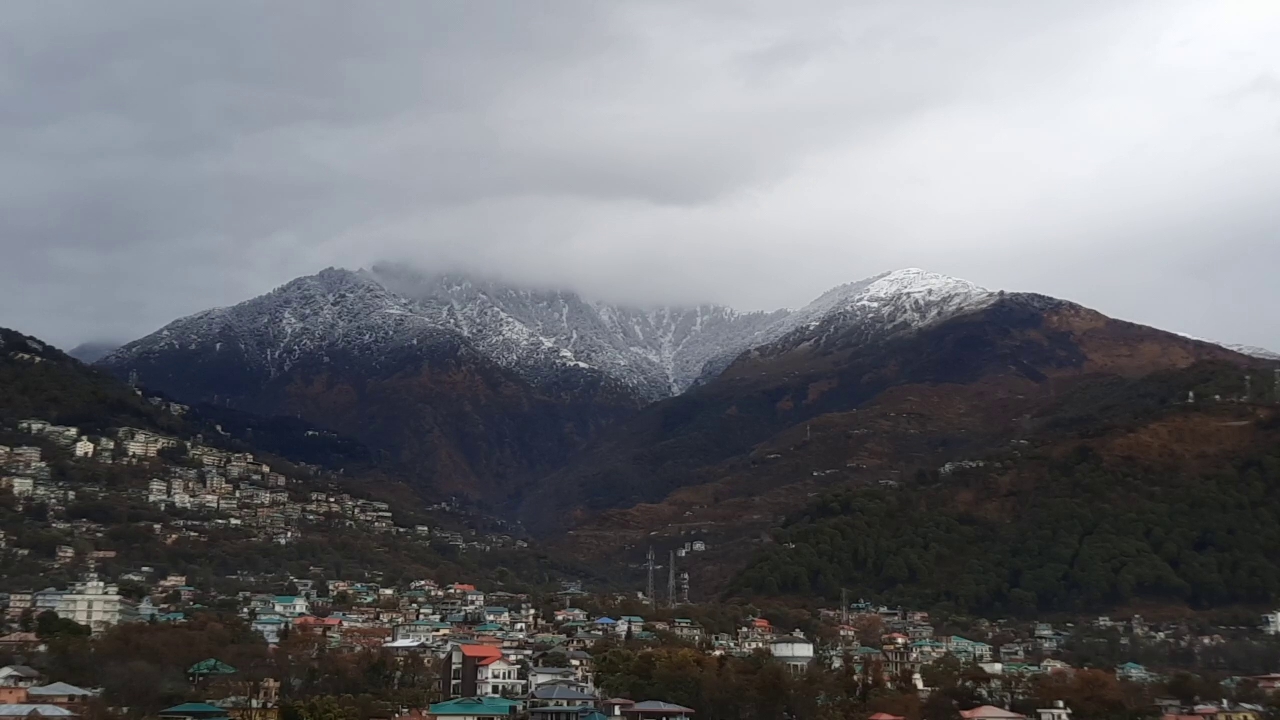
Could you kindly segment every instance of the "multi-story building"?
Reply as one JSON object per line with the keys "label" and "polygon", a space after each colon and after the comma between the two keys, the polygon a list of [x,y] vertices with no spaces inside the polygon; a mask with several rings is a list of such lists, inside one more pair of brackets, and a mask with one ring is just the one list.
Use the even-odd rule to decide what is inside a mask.
{"label": "multi-story building", "polygon": [[3,479],[0,484],[9,488],[15,497],[28,497],[34,494],[35,486],[35,482],[34,478],[25,476],[10,476]]}
{"label": "multi-story building", "polygon": [[116,585],[103,582],[91,573],[86,576],[84,581],[72,584],[71,589],[62,595],[57,612],[59,616],[89,627],[95,634],[119,623],[136,621],[138,616],[136,603],[120,595]]}
{"label": "multi-story building", "polygon": [[520,678],[519,666],[505,657],[499,648],[476,644],[454,644],[444,656],[442,671],[442,689],[448,697],[492,697],[497,696],[514,697],[526,694],[527,680]]}
{"label": "multi-story building", "polygon": [[814,660],[814,645],[804,637],[792,635],[776,637],[769,645],[770,654],[786,666],[792,674],[803,674]]}
{"label": "multi-story building", "polygon": [[18,619],[25,613],[32,610],[34,601],[34,593],[30,591],[22,591],[18,592],[11,592],[9,598],[9,602],[6,614],[10,619]]}

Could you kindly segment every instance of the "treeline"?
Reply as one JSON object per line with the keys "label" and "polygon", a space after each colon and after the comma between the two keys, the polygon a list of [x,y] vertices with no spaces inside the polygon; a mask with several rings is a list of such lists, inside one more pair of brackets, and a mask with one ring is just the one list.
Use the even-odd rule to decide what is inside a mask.
{"label": "treeline", "polygon": [[[316,708],[332,704],[333,698],[341,698],[345,717],[392,716],[399,706],[420,707],[438,699],[438,677],[431,662],[418,656],[399,660],[377,646],[366,650],[332,650],[324,635],[292,631],[273,649],[240,618],[208,612],[181,624],[123,624],[94,639],[73,631],[46,635],[47,653],[26,660],[54,678],[84,687],[103,688],[102,700],[106,705],[129,708],[131,717],[153,716],[156,711],[181,702],[256,694],[268,680],[279,682],[279,701],[292,717],[311,717]],[[193,665],[212,657],[233,667],[237,673],[222,677],[194,678],[187,673]]]}
{"label": "treeline", "polygon": [[1280,484],[1280,455],[1260,454],[1209,473],[1173,473],[1109,466],[1083,446],[1071,458],[1035,470],[1020,466],[1023,476],[1010,482],[1009,474],[981,473],[908,492],[864,489],[826,497],[776,534],[777,543],[762,551],[737,579],[732,592],[750,594],[814,594],[837,598],[841,588],[886,601],[959,612],[1031,614],[1037,611],[1087,611],[1117,606],[1138,599],[1184,602],[1200,608],[1236,603],[1268,603],[1280,593]]}
{"label": "treeline", "polygon": [[[881,711],[913,720],[955,720],[959,711],[991,702],[1008,703],[1016,710],[1034,717],[1034,711],[1061,699],[1080,717],[1102,720],[1137,720],[1158,714],[1151,697],[1167,688],[1121,684],[1111,672],[1090,670],[1034,676],[990,676],[975,665],[962,666],[952,659],[926,667],[926,682],[933,690],[924,701],[907,678],[884,677],[879,662],[863,670],[847,655],[834,671],[816,664],[797,674],[760,652],[748,657],[708,656],[695,650],[666,647],[639,651],[619,646],[597,657],[597,684],[608,693],[638,699],[661,699],[694,709],[701,720],[770,720],[786,718],[829,720],[862,718]],[[1195,683],[1209,685],[1195,676],[1186,676]]]}
{"label": "treeline", "polygon": [[127,386],[103,372],[84,365],[59,350],[36,339],[5,328],[0,328],[0,426],[33,417],[80,427],[85,432],[100,433],[113,426],[132,425],[172,431],[179,423],[150,406]]}

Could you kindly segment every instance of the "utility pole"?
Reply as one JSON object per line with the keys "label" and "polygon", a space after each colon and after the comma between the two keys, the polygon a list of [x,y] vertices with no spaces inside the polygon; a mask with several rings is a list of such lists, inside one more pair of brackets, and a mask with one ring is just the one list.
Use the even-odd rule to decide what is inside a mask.
{"label": "utility pole", "polygon": [[654,560],[654,552],[652,546],[650,546],[647,555],[647,570],[648,574],[647,591],[647,598],[651,610],[656,608],[656,601],[654,579],[654,571],[655,567]]}
{"label": "utility pole", "polygon": [[671,550],[669,558],[668,598],[670,608],[676,606],[676,579],[675,556],[674,550]]}
{"label": "utility pole", "polygon": [[1280,368],[1274,369],[1274,377],[1273,400],[1276,404],[1280,404]]}
{"label": "utility pole", "polygon": [[1244,400],[1246,403],[1251,401],[1252,397],[1252,377],[1250,374],[1246,374],[1244,379],[1245,381],[1245,395]]}
{"label": "utility pole", "polygon": [[848,626],[849,622],[849,617],[848,610],[849,606],[847,598],[847,590],[843,588],[841,590],[841,615],[842,625]]}

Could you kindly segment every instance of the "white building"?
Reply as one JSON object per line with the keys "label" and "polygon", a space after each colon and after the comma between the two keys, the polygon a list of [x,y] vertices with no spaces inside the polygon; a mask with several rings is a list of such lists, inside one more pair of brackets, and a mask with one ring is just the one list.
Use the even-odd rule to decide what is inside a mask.
{"label": "white building", "polygon": [[1262,627],[1264,633],[1268,635],[1280,635],[1280,609],[1270,613],[1262,615],[1263,624]]}
{"label": "white building", "polygon": [[88,574],[83,582],[72,584],[71,589],[62,595],[57,611],[58,616],[90,627],[95,634],[119,623],[136,621],[138,617],[136,604],[120,595],[116,585],[102,582],[93,574]]}
{"label": "white building", "polygon": [[804,637],[788,635],[777,638],[769,645],[770,653],[787,667],[792,673],[801,674],[806,672],[814,657],[814,645]]}
{"label": "white building", "polygon": [[73,446],[73,452],[75,457],[89,458],[93,456],[95,449],[95,445],[86,438],[82,436]]}
{"label": "white building", "polygon": [[272,609],[276,612],[287,617],[295,617],[307,614],[309,610],[309,602],[305,597],[297,596],[275,596],[272,601]]}
{"label": "white building", "polygon": [[1038,709],[1036,711],[1038,720],[1071,720],[1072,711],[1066,707],[1064,702],[1060,700],[1052,701],[1051,707]]}
{"label": "white building", "polygon": [[4,479],[3,485],[8,486],[16,497],[24,497],[31,496],[34,492],[35,483],[33,478],[21,476],[12,476]]}

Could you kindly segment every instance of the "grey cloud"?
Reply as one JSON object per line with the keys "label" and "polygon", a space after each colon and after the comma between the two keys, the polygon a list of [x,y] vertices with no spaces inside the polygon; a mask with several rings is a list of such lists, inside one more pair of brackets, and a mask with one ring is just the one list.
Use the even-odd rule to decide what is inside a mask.
{"label": "grey cloud", "polygon": [[242,299],[329,264],[366,265],[384,259],[481,272],[638,302],[715,300],[753,308],[801,304],[829,286],[897,266],[919,265],[993,286],[1057,293],[1121,316],[1203,336],[1280,348],[1275,271],[1280,265],[1273,187],[1280,187],[1280,146],[1273,86],[1280,60],[1273,38],[1280,14],[1259,5],[1182,2],[616,2],[338,2],[102,3],[54,1],[6,7],[0,39],[0,321],[68,346],[87,339],[136,337],[181,314]]}

